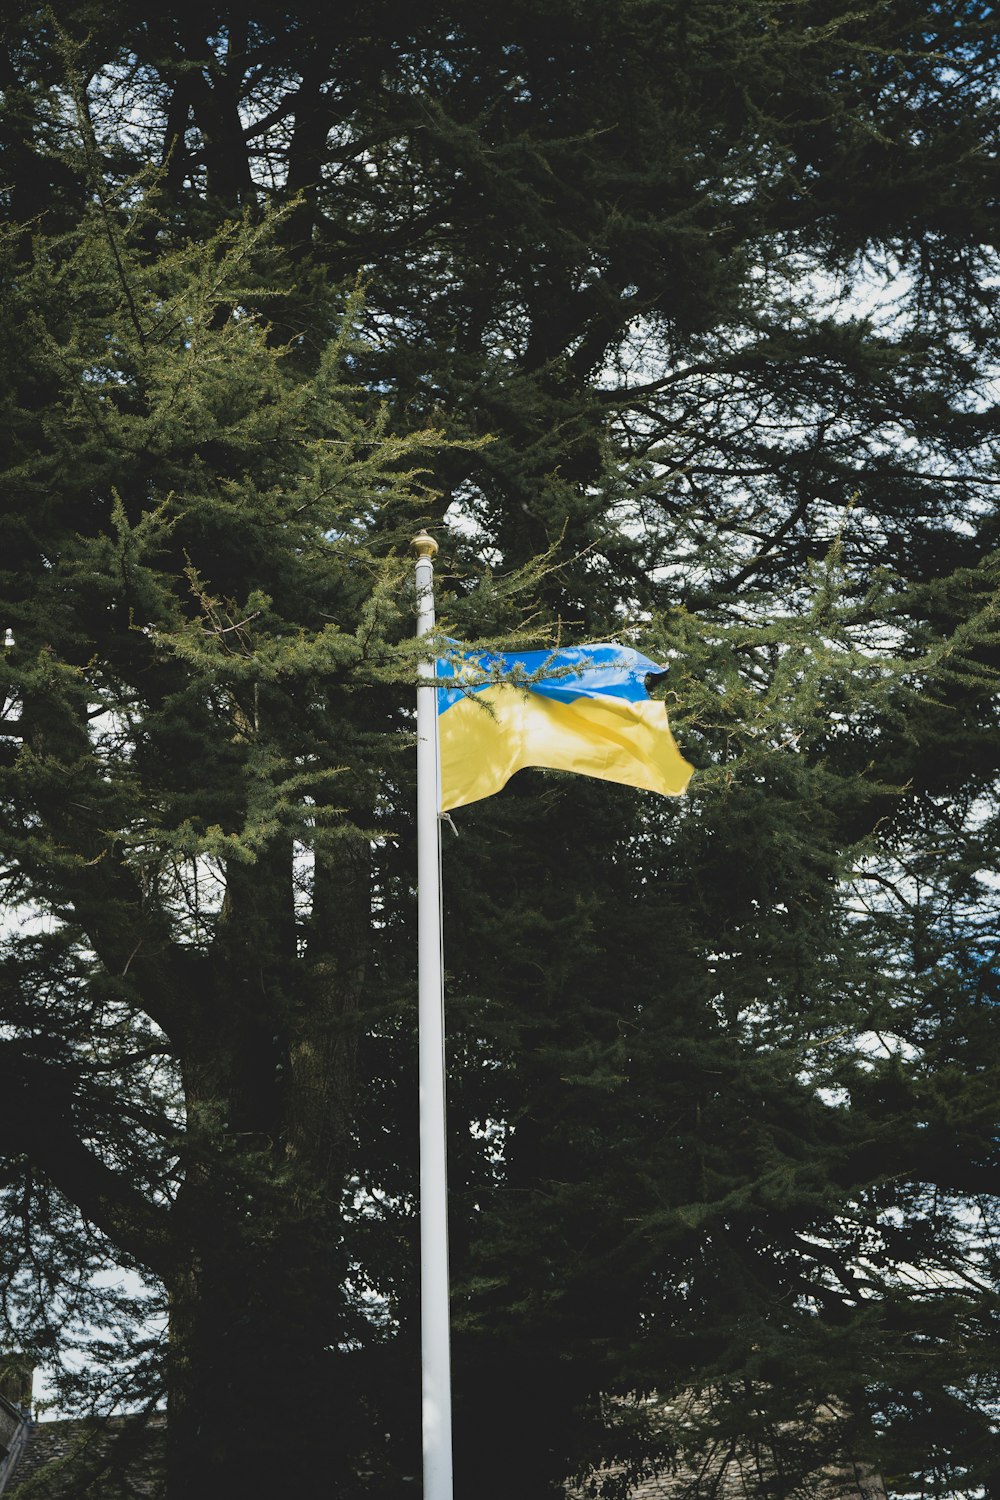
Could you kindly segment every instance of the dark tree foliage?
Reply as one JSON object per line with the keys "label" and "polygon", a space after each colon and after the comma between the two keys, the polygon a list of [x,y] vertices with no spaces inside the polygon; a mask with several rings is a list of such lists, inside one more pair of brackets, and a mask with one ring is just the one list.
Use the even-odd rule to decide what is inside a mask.
{"label": "dark tree foliage", "polygon": [[5,1339],[49,1361],[66,1401],[169,1405],[169,1495],[404,1494],[418,1471],[416,1338],[412,534],[425,521],[437,530],[443,628],[467,641],[626,639],[672,665],[665,692],[679,740],[699,770],[682,803],[578,779],[529,772],[445,829],[457,1470],[462,1497],[550,1496],[574,1472],[609,1492],[713,1446],[777,1452],[762,1495],[813,1495],[825,1465],[876,1462],[896,1495],[1000,1495],[996,1360],[1000,985],[993,901],[998,842],[997,583],[997,22],[988,4],[825,0],[516,0],[509,4],[208,5],[174,14],[118,0],[39,7],[0,26],[3,388],[3,662],[0,1121]]}

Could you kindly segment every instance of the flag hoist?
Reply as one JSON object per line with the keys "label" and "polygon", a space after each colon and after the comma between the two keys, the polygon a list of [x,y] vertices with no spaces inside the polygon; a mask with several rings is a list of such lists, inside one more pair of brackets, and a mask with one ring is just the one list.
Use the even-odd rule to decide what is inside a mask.
{"label": "flag hoist", "polygon": [[[421,1333],[423,1402],[424,1500],[453,1500],[452,1476],[443,983],[440,859],[440,812],[495,794],[519,768],[536,767],[575,772],[673,796],[684,793],[693,770],[674,743],[663,704],[649,697],[647,681],[663,677],[665,669],[633,649],[610,642],[546,652],[466,653],[450,646],[442,660],[426,659],[420,663],[417,701],[418,966],[420,1149]],[[425,531],[415,538],[418,638],[434,628],[433,560],[438,544]]]}
{"label": "flag hoist", "polygon": [[[436,664],[431,657],[420,663],[417,701],[418,974],[419,1117],[423,1483],[423,1500],[453,1500],[452,1464],[445,1079],[440,858],[440,812]],[[433,558],[439,548],[433,538],[423,532],[414,539],[418,638],[430,633],[434,628]]]}

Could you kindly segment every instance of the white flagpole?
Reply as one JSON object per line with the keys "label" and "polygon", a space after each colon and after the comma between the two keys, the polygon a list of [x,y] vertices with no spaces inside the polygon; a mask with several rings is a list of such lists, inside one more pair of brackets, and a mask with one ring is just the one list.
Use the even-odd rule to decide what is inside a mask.
{"label": "white flagpole", "polygon": [[[421,1317],[423,1457],[423,1500],[453,1500],[451,1415],[450,1340],[446,1154],[446,1117],[440,868],[439,769],[435,662],[428,659],[420,663],[417,697],[418,980],[420,1189]],[[432,631],[435,621],[432,560],[439,546],[425,531],[414,538],[418,638]]]}

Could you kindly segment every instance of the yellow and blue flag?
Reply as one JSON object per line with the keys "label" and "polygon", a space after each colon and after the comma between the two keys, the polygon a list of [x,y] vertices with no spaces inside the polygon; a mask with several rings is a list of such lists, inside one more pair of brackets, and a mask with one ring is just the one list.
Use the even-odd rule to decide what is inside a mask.
{"label": "yellow and blue flag", "polygon": [[664,704],[650,698],[645,680],[666,670],[630,647],[601,643],[549,652],[455,654],[438,661],[437,673],[442,812],[495,794],[520,768],[533,767],[570,771],[671,795],[684,793],[693,769],[680,753],[670,731]]}

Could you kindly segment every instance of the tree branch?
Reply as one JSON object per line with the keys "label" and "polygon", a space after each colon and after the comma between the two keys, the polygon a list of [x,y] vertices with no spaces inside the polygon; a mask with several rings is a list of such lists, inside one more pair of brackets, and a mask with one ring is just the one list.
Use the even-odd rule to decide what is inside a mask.
{"label": "tree branch", "polygon": [[6,1156],[25,1155],[72,1204],[119,1249],[157,1275],[165,1277],[174,1265],[169,1211],[150,1202],[124,1175],[111,1169],[81,1141],[76,1122],[72,1064],[57,1057],[47,1061],[31,1054],[21,1042],[0,1042],[0,1148]]}

